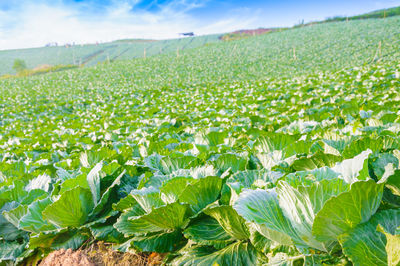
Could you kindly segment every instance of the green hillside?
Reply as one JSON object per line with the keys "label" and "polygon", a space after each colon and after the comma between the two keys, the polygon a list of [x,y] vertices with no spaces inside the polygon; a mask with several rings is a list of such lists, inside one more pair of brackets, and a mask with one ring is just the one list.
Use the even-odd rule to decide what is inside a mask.
{"label": "green hillside", "polygon": [[396,7],[378,10],[364,14],[353,16],[347,17],[339,16],[327,19],[328,22],[334,21],[338,21],[355,20],[362,19],[381,18],[385,18],[395,16],[399,16],[400,14],[400,6]]}
{"label": "green hillside", "polygon": [[87,66],[91,66],[101,62],[136,58],[144,56],[144,52],[148,56],[164,53],[175,52],[179,49],[180,50],[195,48],[206,44],[219,41],[219,35],[202,36],[160,41],[145,42],[137,40],[122,40],[109,43],[82,45],[48,47],[0,51],[0,60],[2,63],[0,67],[0,75],[5,74],[14,73],[12,67],[15,59],[21,59],[25,61],[28,68],[34,68],[43,64],[54,65],[74,65],[83,64]]}
{"label": "green hillside", "polygon": [[[89,67],[29,77],[0,79],[0,265],[35,265],[54,250],[77,249],[90,257],[95,243],[104,242],[118,252],[140,253],[145,258],[161,253],[166,265],[398,265],[400,249],[400,68],[400,17],[326,23],[227,42],[215,42],[192,49],[183,49],[178,56],[171,42],[171,52],[144,58],[121,60]],[[147,43],[148,51],[157,54],[157,43]]]}

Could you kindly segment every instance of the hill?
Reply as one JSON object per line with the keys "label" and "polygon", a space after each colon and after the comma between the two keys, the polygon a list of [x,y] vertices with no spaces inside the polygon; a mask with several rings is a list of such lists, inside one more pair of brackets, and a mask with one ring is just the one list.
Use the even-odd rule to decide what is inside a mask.
{"label": "hill", "polygon": [[326,21],[328,22],[335,21],[356,20],[361,19],[382,18],[383,18],[395,16],[399,16],[400,14],[400,6],[396,7],[378,10],[371,12],[354,16],[347,17],[341,16],[337,16],[332,18],[328,18]]}
{"label": "hill", "polygon": [[352,16],[337,16],[331,17],[321,21],[314,21],[306,23],[301,23],[294,26],[295,27],[302,27],[317,24],[334,22],[347,21],[355,20],[370,19],[377,19],[381,18],[383,19],[388,17],[399,16],[400,14],[400,6],[396,7],[378,10],[363,14]]}
{"label": "hill", "polygon": [[46,64],[49,65],[79,65],[92,66],[102,62],[130,59],[146,56],[150,56],[162,53],[177,52],[177,50],[192,49],[210,43],[219,41],[219,35],[202,36],[184,38],[169,40],[160,40],[162,41],[132,39],[120,40],[108,43],[81,45],[73,45],[57,46],[37,48],[0,51],[0,60],[2,63],[0,66],[0,75],[14,73],[12,67],[15,59],[21,59],[25,61],[28,68],[32,69],[38,66]]}
{"label": "hill", "polygon": [[20,264],[33,266],[55,250],[71,254],[73,249],[89,257],[95,253],[105,252],[104,257],[113,258],[110,253],[141,253],[148,261],[162,253],[168,265],[303,265],[397,265],[399,252],[400,200],[400,115],[399,17],[326,23],[227,42],[217,42],[178,53],[168,53],[36,76],[0,80],[0,265]]}
{"label": "hill", "polygon": [[[378,18],[383,18],[395,16],[400,16],[400,7],[394,7],[392,8],[382,9],[367,13],[354,16],[337,16],[320,21],[314,21],[306,23],[301,23],[293,26],[293,28],[300,27],[308,26],[316,24],[344,21],[365,19]],[[221,35],[219,39],[226,41],[234,40],[251,37],[257,35],[269,33],[276,31],[283,31],[289,28],[259,28],[257,29],[245,29],[239,30]]]}

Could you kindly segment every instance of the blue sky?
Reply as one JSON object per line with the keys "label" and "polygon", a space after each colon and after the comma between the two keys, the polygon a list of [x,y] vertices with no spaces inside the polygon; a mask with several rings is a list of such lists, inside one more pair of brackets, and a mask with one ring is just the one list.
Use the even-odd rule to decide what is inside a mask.
{"label": "blue sky", "polygon": [[269,1],[248,1],[198,0],[97,0],[0,0],[0,49],[7,49],[33,47],[40,47],[50,42],[67,43],[89,43],[110,41],[125,38],[148,38],[157,39],[176,38],[180,32],[192,31],[200,35],[225,32],[248,28],[291,26],[303,20],[307,22],[337,15],[353,15],[389,7],[400,5],[400,0],[313,0],[297,1],[291,0]]}

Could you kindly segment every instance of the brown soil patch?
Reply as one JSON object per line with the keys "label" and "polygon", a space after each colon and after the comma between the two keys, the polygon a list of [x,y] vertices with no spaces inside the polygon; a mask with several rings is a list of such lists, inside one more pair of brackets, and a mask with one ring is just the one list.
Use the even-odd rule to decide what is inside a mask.
{"label": "brown soil patch", "polygon": [[124,253],[112,250],[111,247],[101,242],[93,244],[86,248],[74,251],[70,249],[67,250],[63,249],[52,252],[40,263],[40,266],[118,266],[144,266],[149,265],[153,266],[162,264],[163,254],[152,253],[149,255],[139,253],[135,254],[128,252]]}
{"label": "brown soil patch", "polygon": [[72,251],[71,249],[65,250],[66,249],[62,249],[53,252],[48,255],[40,264],[42,266],[62,266],[66,265],[77,266],[81,266],[85,265],[90,266],[95,266],[95,264],[91,262],[87,256],[81,251]]}

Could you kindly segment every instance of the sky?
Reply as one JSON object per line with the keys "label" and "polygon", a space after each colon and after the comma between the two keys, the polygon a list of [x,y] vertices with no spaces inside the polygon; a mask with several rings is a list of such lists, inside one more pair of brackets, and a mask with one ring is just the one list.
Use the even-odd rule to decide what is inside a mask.
{"label": "sky", "polygon": [[293,26],[303,20],[306,22],[319,20],[338,15],[348,16],[400,5],[400,0],[311,0],[297,1],[293,0],[263,1],[245,1],[197,0],[69,0],[0,0],[0,50],[35,47],[41,47],[49,43],[55,42],[59,44],[74,43],[79,44],[103,42],[129,38],[166,39],[179,37],[179,33],[188,32],[193,32],[197,35],[230,32],[235,30],[265,27]]}

